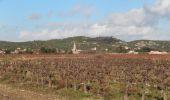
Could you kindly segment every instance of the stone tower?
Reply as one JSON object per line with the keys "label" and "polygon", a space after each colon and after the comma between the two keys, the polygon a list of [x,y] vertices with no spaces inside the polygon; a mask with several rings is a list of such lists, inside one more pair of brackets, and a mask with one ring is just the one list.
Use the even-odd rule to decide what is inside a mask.
{"label": "stone tower", "polygon": [[73,46],[72,53],[75,54],[79,54],[79,52],[76,47],[76,45],[75,41]]}

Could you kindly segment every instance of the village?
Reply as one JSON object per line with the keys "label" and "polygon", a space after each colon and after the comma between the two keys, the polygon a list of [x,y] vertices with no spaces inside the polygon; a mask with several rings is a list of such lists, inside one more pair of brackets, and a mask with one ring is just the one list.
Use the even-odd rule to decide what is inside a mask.
{"label": "village", "polygon": [[[82,50],[77,48],[76,42],[73,42],[73,45],[71,50],[68,51],[70,52],[66,52],[65,50],[57,48],[53,49],[48,49],[43,47],[39,49],[23,48],[25,49],[23,49],[19,47],[14,50],[2,49],[0,50],[0,54],[35,54],[50,53],[65,54],[94,54],[98,53],[97,51],[97,47],[94,47],[90,49]],[[141,54],[139,53],[145,54],[143,53],[147,54],[169,54],[168,52],[164,51],[153,50],[149,50],[144,52],[142,50],[142,48],[137,48],[131,49],[130,47],[126,46],[121,46],[122,51],[116,52],[108,52],[108,48],[105,48],[103,53],[116,54]],[[120,47],[119,48],[120,50]]]}

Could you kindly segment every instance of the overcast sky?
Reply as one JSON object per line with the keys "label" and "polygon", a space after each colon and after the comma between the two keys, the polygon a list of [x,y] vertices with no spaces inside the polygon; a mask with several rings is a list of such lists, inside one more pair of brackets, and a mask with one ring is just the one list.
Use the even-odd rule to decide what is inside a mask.
{"label": "overcast sky", "polygon": [[0,40],[13,41],[43,40],[53,39],[58,38],[63,38],[75,36],[87,36],[91,37],[102,36],[112,36],[124,40],[128,41],[141,39],[164,40],[170,40],[170,0],[0,0]]}

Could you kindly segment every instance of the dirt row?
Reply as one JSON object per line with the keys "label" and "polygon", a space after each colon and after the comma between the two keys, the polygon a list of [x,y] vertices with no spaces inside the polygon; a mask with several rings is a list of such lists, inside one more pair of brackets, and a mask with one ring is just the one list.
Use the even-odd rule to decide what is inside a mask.
{"label": "dirt row", "polygon": [[37,93],[32,91],[17,89],[15,87],[15,89],[9,86],[0,84],[0,100],[67,100],[65,99],[55,97],[57,96],[52,95],[48,95]]}

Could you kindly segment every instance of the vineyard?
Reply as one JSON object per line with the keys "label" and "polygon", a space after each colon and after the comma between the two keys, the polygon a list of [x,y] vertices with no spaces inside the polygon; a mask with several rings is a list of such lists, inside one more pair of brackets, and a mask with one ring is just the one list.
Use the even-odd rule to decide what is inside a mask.
{"label": "vineyard", "polygon": [[3,82],[15,84],[21,84],[24,86],[30,86],[46,88],[50,89],[54,91],[55,90],[57,95],[65,96],[67,98],[75,100],[77,98],[71,97],[67,97],[67,95],[64,95],[57,91],[68,91],[77,93],[79,92],[83,93],[84,97],[78,99],[87,98],[91,98],[105,100],[170,100],[170,55],[134,55],[118,54],[116,55],[2,55],[0,58],[0,81]]}

